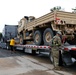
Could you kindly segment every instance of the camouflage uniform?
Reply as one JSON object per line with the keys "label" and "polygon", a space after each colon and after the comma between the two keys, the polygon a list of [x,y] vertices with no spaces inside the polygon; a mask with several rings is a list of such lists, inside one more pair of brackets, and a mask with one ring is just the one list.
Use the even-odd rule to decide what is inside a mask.
{"label": "camouflage uniform", "polygon": [[52,44],[52,48],[51,52],[52,50],[53,60],[54,60],[53,63],[54,64],[54,68],[58,67],[59,63],[59,48],[61,45],[61,38],[60,37],[56,35],[56,36],[53,37]]}

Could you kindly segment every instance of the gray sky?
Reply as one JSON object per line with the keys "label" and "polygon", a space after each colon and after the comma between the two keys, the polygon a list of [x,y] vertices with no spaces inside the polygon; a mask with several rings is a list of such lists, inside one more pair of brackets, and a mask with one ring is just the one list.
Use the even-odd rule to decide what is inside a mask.
{"label": "gray sky", "polygon": [[35,16],[37,18],[50,12],[50,9],[56,6],[60,6],[64,9],[66,10],[64,11],[73,11],[71,9],[75,7],[76,7],[76,0],[0,0],[0,31],[1,33],[3,29],[5,24],[12,25],[17,25],[19,20],[24,16]]}

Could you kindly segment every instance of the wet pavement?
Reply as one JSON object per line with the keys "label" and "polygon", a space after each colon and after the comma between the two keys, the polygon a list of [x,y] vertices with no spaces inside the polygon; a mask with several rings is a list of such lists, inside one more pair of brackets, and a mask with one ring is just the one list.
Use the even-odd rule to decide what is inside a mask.
{"label": "wet pavement", "polygon": [[41,54],[39,55],[34,55],[25,53],[21,51],[16,51],[16,53],[10,54],[12,53],[8,50],[2,49],[0,49],[0,75],[76,75],[76,64],[75,64],[72,66],[67,68],[63,67],[62,68],[60,71],[56,70],[53,70],[53,66],[50,61],[48,55]]}

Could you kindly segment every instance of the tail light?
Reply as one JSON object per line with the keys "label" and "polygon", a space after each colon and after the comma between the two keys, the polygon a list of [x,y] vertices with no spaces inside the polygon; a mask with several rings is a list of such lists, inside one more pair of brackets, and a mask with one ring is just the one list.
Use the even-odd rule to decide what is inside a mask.
{"label": "tail light", "polygon": [[61,18],[56,18],[55,21],[56,24],[66,24],[66,21],[62,20],[59,19]]}

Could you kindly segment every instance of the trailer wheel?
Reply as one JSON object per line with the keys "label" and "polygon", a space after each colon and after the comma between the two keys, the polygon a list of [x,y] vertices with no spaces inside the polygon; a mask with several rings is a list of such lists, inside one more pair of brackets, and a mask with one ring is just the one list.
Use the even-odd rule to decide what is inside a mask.
{"label": "trailer wheel", "polygon": [[42,44],[42,35],[41,31],[37,30],[36,32],[35,30],[34,37],[34,42],[37,46],[38,45]]}
{"label": "trailer wheel", "polygon": [[20,39],[20,44],[23,44],[23,39],[21,38],[20,37],[21,41]]}
{"label": "trailer wheel", "polygon": [[45,29],[45,30],[43,34],[43,40],[45,45],[49,45],[49,43],[50,43],[53,36],[53,31],[49,28]]}

